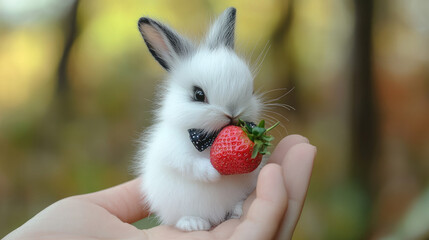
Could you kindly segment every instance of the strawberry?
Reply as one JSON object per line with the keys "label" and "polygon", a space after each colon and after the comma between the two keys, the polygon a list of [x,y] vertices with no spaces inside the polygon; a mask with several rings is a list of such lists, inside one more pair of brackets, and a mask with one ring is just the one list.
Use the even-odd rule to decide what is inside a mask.
{"label": "strawberry", "polygon": [[268,129],[265,129],[265,121],[263,120],[256,126],[255,124],[239,120],[238,126],[228,126],[222,129],[214,141],[210,151],[210,158],[212,166],[222,175],[226,175],[250,173],[258,167],[262,159],[262,155],[269,154],[267,147],[271,145],[270,143],[274,138],[265,134],[279,124],[277,123]]}

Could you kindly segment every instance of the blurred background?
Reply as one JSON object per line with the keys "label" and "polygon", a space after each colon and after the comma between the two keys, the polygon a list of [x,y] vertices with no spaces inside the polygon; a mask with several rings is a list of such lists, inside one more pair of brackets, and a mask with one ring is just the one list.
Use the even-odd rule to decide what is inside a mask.
{"label": "blurred background", "polygon": [[[144,15],[160,19],[194,39],[200,39],[212,20],[226,8],[232,6],[237,7],[236,50],[255,64],[261,63],[255,86],[262,92],[269,91],[267,97],[292,106],[296,110],[276,109],[270,114],[284,125],[275,132],[277,139],[288,134],[303,134],[319,149],[307,199],[294,239],[429,239],[429,68],[429,0],[294,0],[238,1],[104,0],[79,1],[75,0],[0,0],[0,236],[4,236],[53,202],[68,196],[96,191],[133,179],[132,165],[140,132],[151,124],[155,86],[166,74],[149,53],[137,29],[137,20]],[[136,226],[147,227],[147,223],[141,222]]]}

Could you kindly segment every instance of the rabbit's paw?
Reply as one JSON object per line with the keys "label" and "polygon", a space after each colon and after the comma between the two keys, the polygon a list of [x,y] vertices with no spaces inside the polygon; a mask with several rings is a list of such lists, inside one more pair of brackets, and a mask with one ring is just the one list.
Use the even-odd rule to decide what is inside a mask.
{"label": "rabbit's paw", "polygon": [[207,221],[202,218],[193,216],[183,216],[185,217],[181,217],[176,224],[176,227],[184,231],[199,231],[208,230],[211,228],[211,224]]}
{"label": "rabbit's paw", "polygon": [[230,219],[238,219],[242,216],[243,212],[243,201],[241,201],[237,203],[234,207],[230,216]]}
{"label": "rabbit's paw", "polygon": [[199,162],[194,170],[194,176],[198,179],[205,182],[215,182],[219,180],[221,176],[219,172],[213,167],[209,161],[205,160]]}

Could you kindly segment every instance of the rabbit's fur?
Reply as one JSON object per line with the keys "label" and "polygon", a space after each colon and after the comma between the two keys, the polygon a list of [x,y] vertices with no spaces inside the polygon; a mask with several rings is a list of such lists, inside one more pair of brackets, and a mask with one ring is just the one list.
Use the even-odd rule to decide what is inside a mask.
{"label": "rabbit's fur", "polygon": [[[184,231],[207,230],[228,218],[237,218],[241,217],[243,200],[254,190],[259,169],[249,174],[222,176],[212,166],[209,158],[210,148],[201,152],[197,151],[191,142],[187,130],[193,128],[203,129],[208,132],[214,132],[235,121],[239,118],[248,121],[256,122],[259,118],[263,102],[253,92],[253,76],[246,62],[234,53],[234,32],[236,9],[228,8],[214,23],[202,44],[197,46],[162,23],[149,18],[140,18],[138,27],[150,51],[155,58],[169,73],[165,82],[156,90],[159,96],[159,105],[155,113],[155,123],[147,130],[142,138],[142,146],[138,156],[138,166],[142,179],[141,191],[144,195],[145,203],[149,210],[157,215],[163,224],[174,225]],[[195,87],[202,88],[206,98],[204,102],[194,100]]]}

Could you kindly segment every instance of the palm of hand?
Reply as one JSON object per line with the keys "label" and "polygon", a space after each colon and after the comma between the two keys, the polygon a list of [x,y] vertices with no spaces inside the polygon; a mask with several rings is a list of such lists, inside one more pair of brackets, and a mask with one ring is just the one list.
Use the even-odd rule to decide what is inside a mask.
{"label": "palm of hand", "polygon": [[53,204],[38,214],[12,233],[5,237],[5,239],[31,238],[68,239],[196,239],[271,239],[275,237],[283,239],[290,238],[300,215],[310,178],[315,151],[314,147],[308,144],[305,138],[292,134],[281,141],[270,158],[270,163],[263,168],[258,178],[257,188],[244,203],[243,210],[243,216],[239,219],[231,219],[226,221],[209,231],[183,232],[171,226],[159,226],[146,230],[140,230],[130,224],[140,219],[147,217],[149,213],[141,208],[142,200],[139,193],[138,179],[99,192],[66,198]]}

